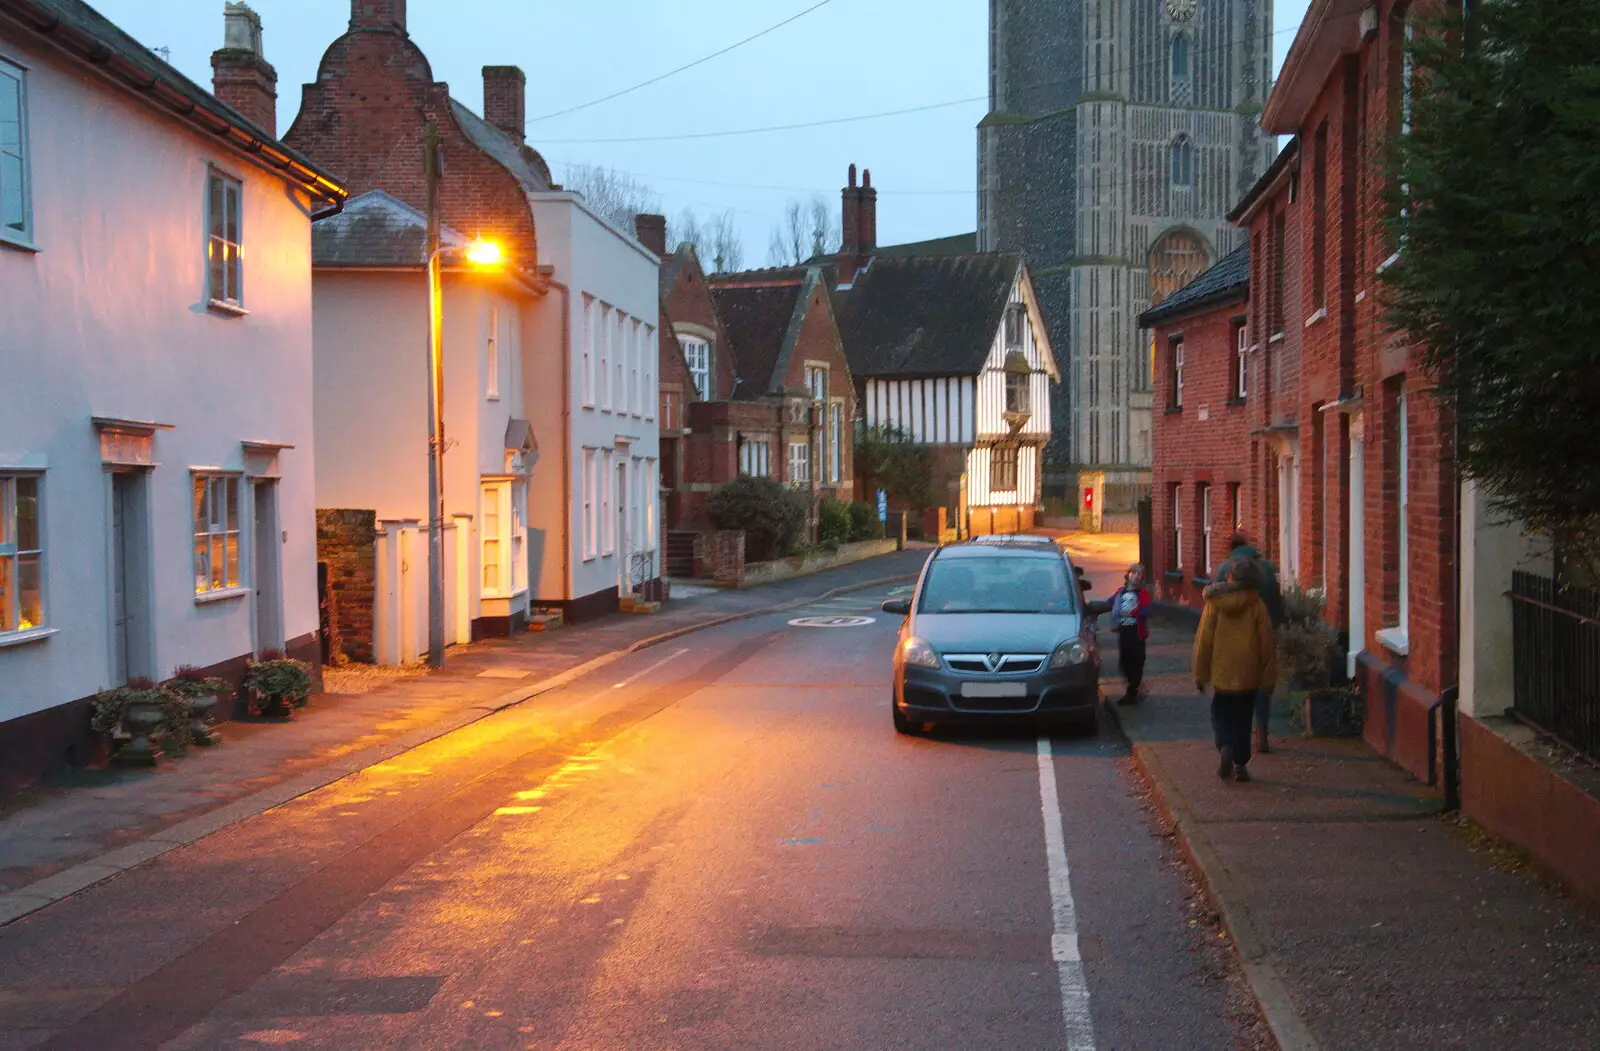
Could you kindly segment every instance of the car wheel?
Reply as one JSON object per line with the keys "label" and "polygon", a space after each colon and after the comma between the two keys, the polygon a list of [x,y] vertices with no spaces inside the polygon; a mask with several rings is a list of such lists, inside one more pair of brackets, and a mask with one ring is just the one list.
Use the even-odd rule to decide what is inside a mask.
{"label": "car wheel", "polygon": [[892,700],[891,707],[894,729],[901,735],[917,735],[921,728],[920,724],[913,723],[904,716],[897,703]]}

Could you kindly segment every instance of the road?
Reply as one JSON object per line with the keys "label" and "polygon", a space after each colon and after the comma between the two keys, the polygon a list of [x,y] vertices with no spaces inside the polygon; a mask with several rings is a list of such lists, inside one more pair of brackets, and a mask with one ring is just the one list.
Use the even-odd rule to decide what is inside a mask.
{"label": "road", "polygon": [[[1097,738],[1040,740],[1026,734],[901,738],[889,726],[888,656],[897,624],[878,610],[883,587],[782,614],[742,621],[635,653],[591,675],[137,868],[0,930],[0,1048],[1235,1048],[1255,1032],[1233,963],[1129,775],[1123,745],[1109,726]],[[872,619],[851,627],[791,626],[804,616]]]}

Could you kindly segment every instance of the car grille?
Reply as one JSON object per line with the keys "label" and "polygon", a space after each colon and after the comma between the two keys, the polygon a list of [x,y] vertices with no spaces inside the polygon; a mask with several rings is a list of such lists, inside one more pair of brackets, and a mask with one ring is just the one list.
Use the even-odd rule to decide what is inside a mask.
{"label": "car grille", "polygon": [[1043,654],[947,654],[944,658],[949,669],[955,672],[977,674],[1029,674],[1039,671],[1048,657]]}
{"label": "car grille", "polygon": [[1035,711],[1039,706],[1039,698],[984,698],[954,697],[951,702],[956,711],[974,713],[1025,713]]}

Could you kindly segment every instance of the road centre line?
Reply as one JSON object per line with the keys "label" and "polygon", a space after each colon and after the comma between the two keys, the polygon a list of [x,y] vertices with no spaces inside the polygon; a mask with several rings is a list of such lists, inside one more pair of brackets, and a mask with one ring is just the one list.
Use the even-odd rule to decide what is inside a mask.
{"label": "road centre line", "polygon": [[1085,970],[1078,944],[1075,903],[1072,895],[1064,832],[1049,736],[1039,736],[1037,746],[1040,792],[1053,919],[1052,954],[1058,970],[1067,1051],[1095,1051],[1094,1035]]}
{"label": "road centre line", "polygon": [[632,684],[636,681],[686,653],[690,652],[690,648],[682,648],[649,666],[630,677],[612,685],[611,689],[620,689]]}

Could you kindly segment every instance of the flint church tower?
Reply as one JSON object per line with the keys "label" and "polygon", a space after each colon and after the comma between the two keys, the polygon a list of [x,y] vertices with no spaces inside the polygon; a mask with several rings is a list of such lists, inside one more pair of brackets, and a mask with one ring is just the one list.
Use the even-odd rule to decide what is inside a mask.
{"label": "flint church tower", "polygon": [[1117,511],[1150,476],[1152,412],[1150,334],[1137,328],[1136,317],[1246,240],[1224,217],[1271,162],[1275,145],[1257,127],[1272,72],[1271,0],[990,0],[990,111],[978,128],[979,249],[1025,252],[1064,374],[1052,412],[1056,431],[1048,454],[1056,476],[1070,483],[1072,468],[1107,471],[1106,510]]}

